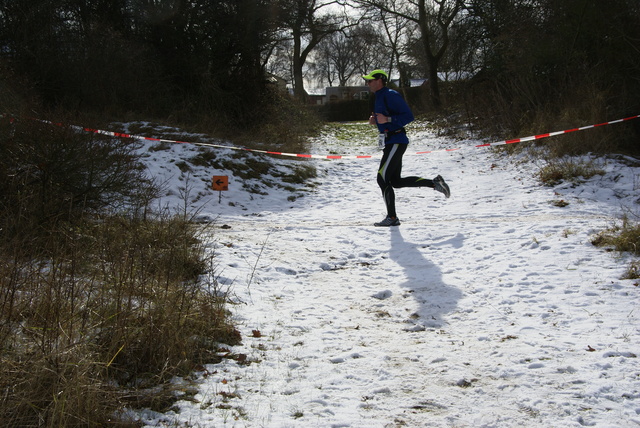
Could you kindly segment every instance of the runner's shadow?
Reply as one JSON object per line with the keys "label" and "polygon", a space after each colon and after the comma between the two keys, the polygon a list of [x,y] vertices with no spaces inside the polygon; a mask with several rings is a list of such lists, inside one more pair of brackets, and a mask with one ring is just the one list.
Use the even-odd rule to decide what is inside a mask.
{"label": "runner's shadow", "polygon": [[[419,304],[418,310],[411,315],[407,330],[418,331],[428,328],[441,328],[446,324],[445,315],[453,312],[462,296],[461,291],[457,288],[446,284],[443,280],[440,268],[426,258],[424,254],[430,251],[426,246],[405,241],[400,228],[392,228],[390,235],[391,239],[390,258],[404,268],[405,280],[401,285]],[[452,246],[459,249],[464,243],[464,236],[459,233],[456,237],[439,242],[432,243],[430,247]]]}

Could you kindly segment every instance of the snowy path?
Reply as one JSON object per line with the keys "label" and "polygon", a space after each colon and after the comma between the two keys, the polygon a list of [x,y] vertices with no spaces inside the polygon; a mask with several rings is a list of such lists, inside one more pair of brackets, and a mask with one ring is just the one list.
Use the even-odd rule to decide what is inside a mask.
{"label": "snowy path", "polygon": [[[396,229],[374,228],[372,223],[383,218],[383,206],[375,180],[377,160],[319,161],[319,185],[308,195],[291,203],[281,198],[248,201],[228,206],[235,196],[229,192],[222,204],[212,203],[209,210],[231,229],[217,229],[211,244],[219,264],[219,279],[242,303],[232,307],[245,340],[232,351],[247,354],[250,365],[240,365],[232,360],[208,367],[195,399],[178,402],[179,411],[162,415],[145,413],[148,426],[327,427],[582,427],[640,427],[640,330],[638,320],[639,288],[636,281],[620,280],[627,262],[590,244],[589,236],[611,224],[625,206],[634,208],[640,170],[614,163],[602,166],[608,172],[579,186],[542,187],[534,180],[534,166],[482,148],[450,153],[405,156],[404,175],[445,176],[453,194],[449,201],[429,189],[399,189],[396,200],[402,225]],[[443,147],[454,143],[419,133],[408,152]],[[562,209],[549,202],[562,199],[570,204]]]}

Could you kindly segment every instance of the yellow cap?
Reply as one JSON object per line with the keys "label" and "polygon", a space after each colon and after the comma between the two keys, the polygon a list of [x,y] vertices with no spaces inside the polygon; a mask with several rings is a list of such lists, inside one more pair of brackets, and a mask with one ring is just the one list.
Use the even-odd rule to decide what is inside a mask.
{"label": "yellow cap", "polygon": [[380,69],[372,70],[369,74],[361,76],[366,80],[370,80],[381,79],[386,82],[388,79],[388,75],[385,71]]}

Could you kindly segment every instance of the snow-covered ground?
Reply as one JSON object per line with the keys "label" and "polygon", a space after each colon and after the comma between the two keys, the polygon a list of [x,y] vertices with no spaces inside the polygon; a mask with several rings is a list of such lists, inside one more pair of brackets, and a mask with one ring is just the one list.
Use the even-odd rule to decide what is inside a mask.
{"label": "snow-covered ground", "polygon": [[[639,212],[640,167],[624,161],[598,161],[605,173],[578,184],[564,183],[553,188],[541,186],[534,176],[539,166],[522,155],[512,156],[486,148],[473,148],[477,141],[455,142],[424,130],[409,132],[412,143],[405,156],[403,175],[443,176],[452,188],[450,200],[430,189],[399,189],[396,194],[401,227],[377,228],[371,224],[384,218],[383,202],[375,180],[378,159],[342,160],[311,160],[319,171],[311,186],[292,192],[273,187],[264,196],[243,190],[240,179],[230,175],[230,189],[220,195],[205,188],[213,175],[228,175],[227,171],[193,167],[188,184],[175,163],[203,149],[179,143],[148,154],[147,160],[153,174],[166,183],[168,195],[161,203],[182,208],[185,192],[197,200],[187,205],[201,217],[215,219],[215,231],[208,246],[216,254],[218,282],[237,302],[230,306],[244,342],[230,351],[248,356],[244,364],[230,358],[198,374],[197,394],[186,396],[169,413],[139,412],[138,416],[146,426],[186,427],[640,427],[640,324],[638,280],[620,280],[631,259],[590,244],[592,235],[614,224],[626,211]],[[374,130],[364,146],[361,137],[337,140],[330,132],[313,144],[312,153],[375,154]],[[301,160],[271,157],[277,169]],[[415,155],[419,151],[459,147],[460,151]],[[232,155],[230,150],[214,149],[220,157]]]}

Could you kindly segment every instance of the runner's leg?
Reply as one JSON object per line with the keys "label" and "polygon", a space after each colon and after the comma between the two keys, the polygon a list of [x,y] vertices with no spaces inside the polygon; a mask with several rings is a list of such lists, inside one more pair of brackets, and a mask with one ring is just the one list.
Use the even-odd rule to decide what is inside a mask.
{"label": "runner's leg", "polygon": [[387,209],[387,215],[393,218],[397,217],[395,206],[395,194],[393,188],[393,183],[399,181],[402,167],[402,158],[407,146],[406,144],[388,144],[385,147],[378,172],[377,181],[382,193]]}

